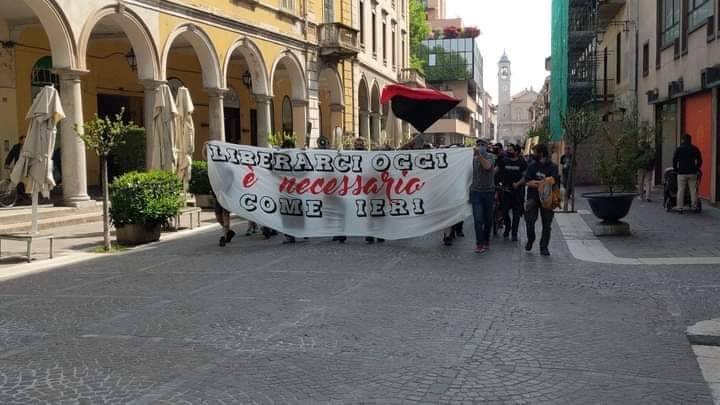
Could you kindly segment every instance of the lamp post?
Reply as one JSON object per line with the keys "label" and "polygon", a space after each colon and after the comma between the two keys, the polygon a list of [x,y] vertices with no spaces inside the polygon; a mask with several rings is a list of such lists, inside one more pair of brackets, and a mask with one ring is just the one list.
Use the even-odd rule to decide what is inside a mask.
{"label": "lamp post", "polygon": [[137,68],[137,58],[132,47],[129,51],[125,56],[129,65],[133,72],[135,72]]}

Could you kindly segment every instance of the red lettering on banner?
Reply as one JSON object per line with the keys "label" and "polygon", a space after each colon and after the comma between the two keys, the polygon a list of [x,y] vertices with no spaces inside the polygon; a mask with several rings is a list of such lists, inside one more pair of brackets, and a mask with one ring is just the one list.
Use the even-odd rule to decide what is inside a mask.
{"label": "red lettering on banner", "polygon": [[426,183],[417,177],[408,177],[408,171],[403,171],[400,177],[394,178],[387,172],[383,172],[379,177],[372,177],[365,179],[361,176],[342,176],[339,180],[335,178],[318,178],[312,179],[304,178],[300,180],[294,177],[283,177],[279,186],[280,193],[303,195],[307,194],[316,195],[335,195],[344,196],[351,195],[358,196],[363,195],[374,196],[384,193],[388,200],[399,195],[412,195],[423,189]]}
{"label": "red lettering on banner", "polygon": [[257,184],[258,180],[258,179],[254,171],[253,167],[249,166],[247,166],[248,170],[248,172],[243,178],[243,179],[242,183],[244,188],[250,188]]}

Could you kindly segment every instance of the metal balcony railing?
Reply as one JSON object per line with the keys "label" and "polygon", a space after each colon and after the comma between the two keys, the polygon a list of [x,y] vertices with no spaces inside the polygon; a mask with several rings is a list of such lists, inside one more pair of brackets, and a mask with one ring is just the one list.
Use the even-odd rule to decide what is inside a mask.
{"label": "metal balcony railing", "polygon": [[319,37],[320,53],[322,57],[337,59],[348,59],[356,56],[360,50],[358,37],[359,31],[353,28],[340,23],[326,23],[319,26]]}

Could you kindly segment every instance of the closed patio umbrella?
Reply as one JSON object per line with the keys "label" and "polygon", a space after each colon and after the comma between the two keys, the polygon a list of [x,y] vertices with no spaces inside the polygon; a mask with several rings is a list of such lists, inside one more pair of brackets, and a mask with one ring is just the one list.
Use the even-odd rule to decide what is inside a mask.
{"label": "closed patio umbrella", "polygon": [[29,122],[27,134],[18,161],[11,174],[11,180],[14,184],[25,183],[26,191],[32,193],[32,232],[37,233],[37,216],[38,194],[42,194],[46,198],[50,196],[50,191],[55,185],[53,174],[53,163],[52,158],[55,147],[57,125],[65,116],[58,93],[52,86],[46,86],[37,95],[26,117]]}
{"label": "closed patio umbrella", "polygon": [[179,87],[177,97],[177,113],[178,111],[176,142],[177,156],[177,165],[176,172],[183,182],[185,192],[187,192],[191,175],[192,158],[195,147],[195,129],[192,115],[194,111],[194,105],[189,90],[185,87]]}
{"label": "closed patio umbrella", "polygon": [[153,125],[153,131],[152,138],[153,146],[152,151],[151,168],[174,172],[176,167],[177,159],[177,152],[175,144],[178,112],[169,86],[165,84],[159,86],[156,92]]}

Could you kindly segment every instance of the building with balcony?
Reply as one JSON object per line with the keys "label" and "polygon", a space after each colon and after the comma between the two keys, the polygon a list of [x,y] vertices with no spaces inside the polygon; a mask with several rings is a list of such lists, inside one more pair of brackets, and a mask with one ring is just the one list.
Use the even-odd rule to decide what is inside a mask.
{"label": "building with balcony", "polygon": [[[488,131],[484,127],[487,117],[484,109],[483,66],[483,59],[475,38],[480,33],[476,30],[457,31],[450,27],[460,28],[463,22],[445,19],[445,0],[427,0],[426,9],[432,26],[435,31],[432,37],[423,42],[417,53],[424,62],[425,81],[431,86],[461,100],[460,104],[425,132],[429,141],[437,145],[464,144],[466,138],[478,138]],[[447,35],[442,32],[445,28],[450,28]]]}
{"label": "building with balcony", "polygon": [[[551,106],[554,128],[559,128],[559,116],[570,107],[593,108],[602,114],[607,126],[619,128],[623,120],[636,110],[638,122],[654,128],[654,141],[657,154],[656,183],[661,184],[663,169],[672,165],[672,156],[684,133],[690,134],[705,157],[699,195],[710,202],[720,202],[720,178],[716,162],[720,160],[718,153],[720,86],[720,0],[671,0],[630,2],[625,0],[584,1],[580,0],[555,0],[553,4],[553,69]],[[587,151],[586,160],[591,160],[592,146]],[[578,156],[579,164],[584,159]]]}
{"label": "building with balcony", "polygon": [[[0,2],[0,120],[3,124],[0,145],[4,153],[28,127],[25,117],[34,96],[42,86],[53,84],[59,89],[66,116],[60,125],[58,144],[62,170],[62,202],[69,205],[79,205],[90,199],[88,189],[98,184],[100,176],[97,158],[86,153],[85,147],[75,132],[75,127],[95,115],[113,115],[125,108],[125,118],[144,125],[147,133],[152,133],[154,100],[157,88],[166,83],[174,92],[181,86],[188,88],[195,103],[196,141],[194,159],[201,159],[203,143],[211,139],[267,147],[269,133],[281,131],[295,132],[299,146],[315,146],[320,135],[339,143],[333,134],[354,133],[358,121],[356,83],[361,75],[353,61],[361,48],[356,11],[344,0],[303,1],[297,0],[208,0],[201,2],[190,0],[86,0],[80,7],[77,0],[14,0]],[[391,46],[391,37],[400,44],[406,31],[407,0],[377,2],[376,49],[380,61],[371,60],[373,75],[361,76],[371,85],[394,81],[407,53],[400,45]],[[146,142],[146,155],[137,159],[140,165],[152,154],[152,142]],[[381,44],[380,38],[385,38],[387,46]]]}
{"label": "building with balcony", "polygon": [[409,48],[409,0],[352,0],[353,26],[359,30],[360,51],[350,67],[345,67],[347,75],[353,78],[351,88],[347,82],[345,89],[346,94],[352,94],[356,109],[353,113],[353,123],[354,133],[368,140],[368,144],[375,147],[386,144],[396,146],[409,137],[410,129],[408,125],[392,115],[388,105],[382,106],[380,100],[382,89],[386,86],[406,79],[410,80],[419,86],[422,82],[421,75],[414,75],[408,70],[410,61]]}

